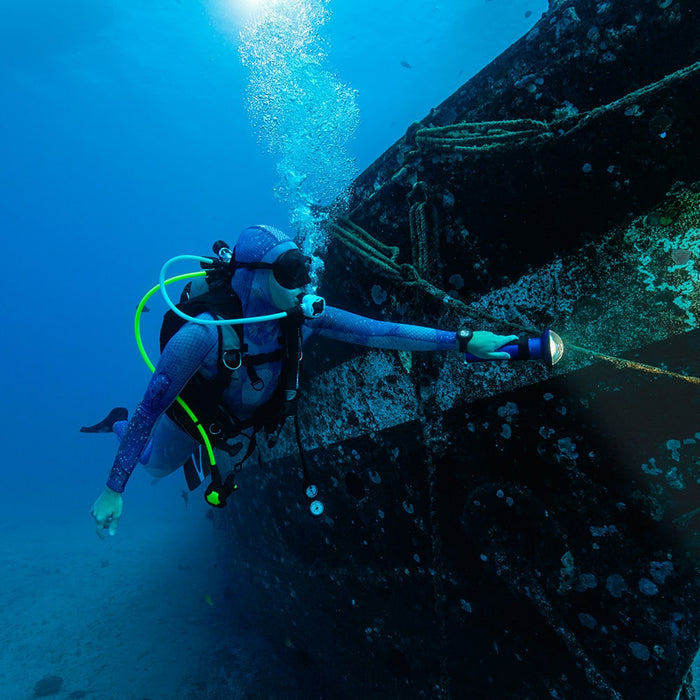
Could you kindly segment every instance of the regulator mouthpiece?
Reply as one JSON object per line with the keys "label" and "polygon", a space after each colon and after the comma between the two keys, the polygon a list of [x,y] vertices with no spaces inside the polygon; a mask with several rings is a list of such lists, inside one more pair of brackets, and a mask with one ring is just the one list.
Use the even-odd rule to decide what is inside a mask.
{"label": "regulator mouthpiece", "polygon": [[300,304],[301,310],[305,319],[309,320],[322,315],[325,310],[325,301],[322,297],[312,294],[305,294],[301,299]]}

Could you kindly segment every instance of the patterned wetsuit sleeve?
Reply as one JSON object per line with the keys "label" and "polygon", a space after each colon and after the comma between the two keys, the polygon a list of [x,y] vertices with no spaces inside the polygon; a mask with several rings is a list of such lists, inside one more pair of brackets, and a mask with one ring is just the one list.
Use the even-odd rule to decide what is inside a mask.
{"label": "patterned wetsuit sleeve", "polygon": [[321,316],[307,323],[313,335],[318,335],[340,341],[378,348],[412,351],[456,350],[456,332],[444,331],[424,327],[374,320],[329,306]]}
{"label": "patterned wetsuit sleeve", "polygon": [[143,398],[133,415],[121,442],[106,485],[116,492],[122,492],[143,450],[158,419],[174,400],[189,380],[212,353],[215,359],[218,345],[218,335],[214,326],[205,326],[188,323],[183,326],[171,339],[165,347]]}

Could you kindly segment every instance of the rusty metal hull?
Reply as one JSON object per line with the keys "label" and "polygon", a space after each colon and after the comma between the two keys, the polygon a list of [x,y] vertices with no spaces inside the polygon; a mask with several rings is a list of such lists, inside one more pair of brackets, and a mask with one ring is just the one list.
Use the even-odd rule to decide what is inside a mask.
{"label": "rusty metal hull", "polygon": [[[358,179],[350,208],[333,222],[322,291],[330,303],[378,318],[454,329],[462,322],[497,332],[552,327],[568,342],[567,355],[554,369],[535,363],[464,365],[458,354],[403,354],[317,344],[305,353],[305,387],[300,416],[310,470],[326,510],[318,517],[308,512],[293,435],[285,432],[274,449],[263,448],[264,464],[244,470],[234,502],[215,519],[234,567],[231,575],[250,616],[299,672],[299,697],[512,698],[675,698],[698,647],[697,599],[700,594],[695,508],[700,504],[700,384],[602,360],[587,349],[686,375],[700,377],[700,187],[700,89],[699,13],[691,1],[576,0],[555,4],[533,30],[420,122]],[[353,246],[361,229],[385,246],[366,256]]]}

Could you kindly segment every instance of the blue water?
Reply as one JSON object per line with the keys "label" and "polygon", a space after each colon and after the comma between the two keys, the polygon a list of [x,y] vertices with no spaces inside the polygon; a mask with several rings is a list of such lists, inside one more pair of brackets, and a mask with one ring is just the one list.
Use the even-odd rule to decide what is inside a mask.
{"label": "blue water", "polygon": [[[211,242],[256,222],[289,229],[296,218],[289,201],[276,198],[291,166],[302,182],[311,183],[302,140],[285,153],[268,147],[269,133],[250,122],[250,66],[241,65],[240,32],[265,2],[228,0],[38,0],[31,2],[5,0],[0,6],[0,221],[4,253],[2,374],[3,488],[0,492],[2,645],[17,651],[0,656],[0,695],[11,699],[31,697],[36,680],[51,674],[64,678],[63,693],[83,689],[90,698],[171,698],[189,683],[176,659],[178,685],[155,682],[177,649],[185,659],[208,652],[208,636],[221,622],[205,598],[225,585],[217,577],[216,552],[207,551],[211,527],[195,494],[185,510],[179,474],[154,487],[145,474],[136,473],[128,488],[125,513],[117,536],[104,542],[95,536],[88,513],[106,478],[117,445],[111,436],[81,436],[77,427],[98,421],[113,405],[135,406],[149,376],[135,348],[131,330],[136,303],[156,279],[161,263],[176,253],[208,253]],[[531,27],[547,6],[545,0],[435,0],[431,2],[330,0],[327,21],[316,29],[325,55],[316,68],[348,95],[357,114],[339,114],[340,126],[351,125],[345,142],[320,144],[348,164],[348,173],[361,171],[430,110]],[[147,342],[153,343],[159,324],[156,314],[145,317]],[[312,105],[324,96],[306,84],[303,99]],[[158,657],[164,667],[135,660],[133,652],[139,644],[139,658]],[[298,135],[298,122],[291,120],[282,136]],[[318,11],[320,0],[293,0]]]}

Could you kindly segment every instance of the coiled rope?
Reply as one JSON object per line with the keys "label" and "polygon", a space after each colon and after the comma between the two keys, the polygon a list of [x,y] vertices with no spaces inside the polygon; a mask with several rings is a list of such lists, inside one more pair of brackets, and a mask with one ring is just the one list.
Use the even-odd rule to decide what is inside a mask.
{"label": "coiled rope", "polygon": [[663,90],[700,74],[700,60],[690,65],[665,76],[661,79],[629,93],[614,101],[580,113],[570,114],[550,122],[527,119],[504,120],[475,122],[462,122],[446,126],[417,128],[413,133],[416,145],[423,150],[433,149],[454,151],[460,153],[480,153],[491,151],[512,149],[527,144],[531,146],[557,137],[568,136],[582,128],[592,121],[612,112],[629,108]]}
{"label": "coiled rope", "polygon": [[[472,307],[453,297],[435,285],[422,278],[414,266],[410,264],[400,264],[396,262],[400,252],[398,247],[388,246],[375,238],[364,229],[347,218],[342,217],[329,224],[329,229],[336,239],[359,257],[362,262],[371,268],[409,287],[416,287],[445,304],[453,308],[462,316],[477,317],[532,335],[540,335],[540,330],[500,318],[480,309]],[[666,376],[693,384],[700,384],[700,377],[678,373],[650,365],[584,348],[564,341],[566,350],[578,352],[612,364],[618,369],[630,369],[656,375]]]}

